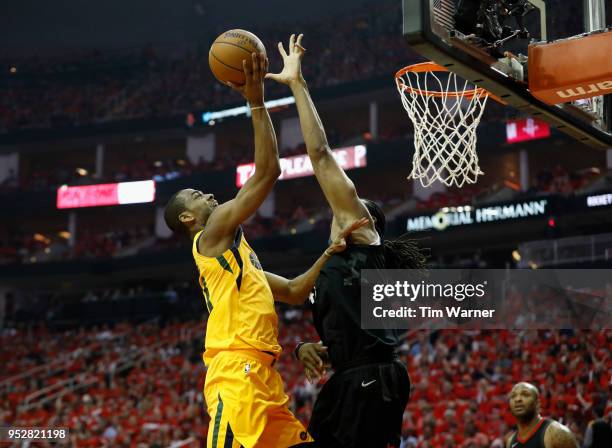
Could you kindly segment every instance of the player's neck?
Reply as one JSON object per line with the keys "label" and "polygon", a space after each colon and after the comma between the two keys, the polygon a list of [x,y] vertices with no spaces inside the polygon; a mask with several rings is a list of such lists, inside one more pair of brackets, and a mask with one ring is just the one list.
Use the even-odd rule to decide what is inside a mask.
{"label": "player's neck", "polygon": [[204,228],[204,226],[196,226],[190,230],[190,234],[191,240],[193,240],[199,232],[203,230]]}
{"label": "player's neck", "polygon": [[526,437],[540,422],[542,418],[540,414],[536,414],[533,418],[528,421],[524,422],[520,421],[521,420],[517,421],[518,431],[518,435],[522,438]]}

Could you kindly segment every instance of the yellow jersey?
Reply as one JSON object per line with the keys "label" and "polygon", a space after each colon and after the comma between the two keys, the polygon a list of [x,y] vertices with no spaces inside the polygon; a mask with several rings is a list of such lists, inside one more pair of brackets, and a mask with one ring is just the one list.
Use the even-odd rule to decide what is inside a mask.
{"label": "yellow jersey", "polygon": [[208,364],[217,353],[226,350],[256,350],[268,352],[278,356],[282,350],[278,342],[278,318],[275,310],[273,295],[257,257],[243,235],[242,229],[238,228],[233,245],[221,255],[217,257],[206,257],[199,253],[197,247],[203,231],[198,232],[194,238],[192,250],[194,259],[199,272],[199,281],[209,313],[205,341],[204,361]]}

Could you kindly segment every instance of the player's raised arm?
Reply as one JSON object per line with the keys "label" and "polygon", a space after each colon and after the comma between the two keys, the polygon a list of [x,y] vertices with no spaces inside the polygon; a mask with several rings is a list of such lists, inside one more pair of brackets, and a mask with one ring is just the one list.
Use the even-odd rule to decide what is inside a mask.
{"label": "player's raised arm", "polygon": [[[304,139],[315,174],[325,196],[340,226],[363,217],[370,218],[368,211],[358,196],[354,185],[335,160],[329,146],[323,125],[308,91],[307,85],[301,73],[301,60],[305,51],[301,45],[302,35],[291,35],[287,53],[282,43],[279,43],[279,50],[284,62],[284,67],[281,73],[275,74],[267,74],[266,78],[288,85],[291,89],[295,98]],[[373,223],[360,229],[353,235],[353,239],[366,244],[373,242],[377,239]]]}
{"label": "player's raised arm", "polygon": [[267,71],[268,61],[265,55],[253,53],[251,62],[244,61],[243,65],[246,77],[246,84],[241,87],[229,85],[241,93],[248,102],[251,109],[254,134],[255,156],[255,173],[245,184],[234,199],[218,206],[211,215],[205,228],[200,250],[204,256],[217,256],[229,247],[233,238],[236,228],[258,209],[272,189],[280,173],[280,167],[276,135],[269,115],[264,105],[264,90],[263,86],[264,76]]}

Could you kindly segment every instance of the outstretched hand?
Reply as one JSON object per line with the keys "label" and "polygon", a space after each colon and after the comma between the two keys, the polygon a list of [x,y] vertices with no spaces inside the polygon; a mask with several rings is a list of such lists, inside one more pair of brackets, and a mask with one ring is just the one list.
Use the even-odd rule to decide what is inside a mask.
{"label": "outstretched hand", "polygon": [[282,71],[279,74],[269,73],[265,75],[265,79],[270,79],[283,84],[290,85],[294,83],[299,82],[303,79],[301,71],[301,60],[306,50],[300,45],[304,34],[299,34],[296,39],[295,34],[292,34],[289,40],[288,54],[286,51],[281,41],[278,44],[279,51],[283,59],[284,66]]}
{"label": "outstretched hand", "polygon": [[347,245],[346,239],[351,233],[360,228],[368,224],[370,219],[366,218],[362,218],[358,220],[353,222],[343,229],[332,243],[328,247],[325,252],[329,255],[336,253],[341,252],[345,250]]}
{"label": "outstretched hand", "polygon": [[259,106],[263,106],[264,102],[264,78],[268,69],[268,59],[265,54],[255,53],[251,53],[251,60],[243,59],[243,67],[246,83],[241,86],[235,84],[228,81],[227,85],[242,95],[252,107]]}

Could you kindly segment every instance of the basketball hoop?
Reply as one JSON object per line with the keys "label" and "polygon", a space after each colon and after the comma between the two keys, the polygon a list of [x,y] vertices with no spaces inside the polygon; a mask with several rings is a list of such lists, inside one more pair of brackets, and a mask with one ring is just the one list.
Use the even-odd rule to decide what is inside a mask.
{"label": "basketball hoop", "polygon": [[[432,62],[426,62],[405,67],[396,73],[395,77],[397,88],[405,108],[414,126],[414,145],[413,168],[409,178],[420,181],[425,188],[438,180],[449,187],[454,185],[460,187],[467,183],[472,184],[476,182],[478,176],[484,174],[480,169],[476,152],[476,130],[481,118],[490,93],[486,90],[472,85],[466,81],[458,80],[456,75],[445,68]],[[439,73],[445,73],[440,78]]]}

